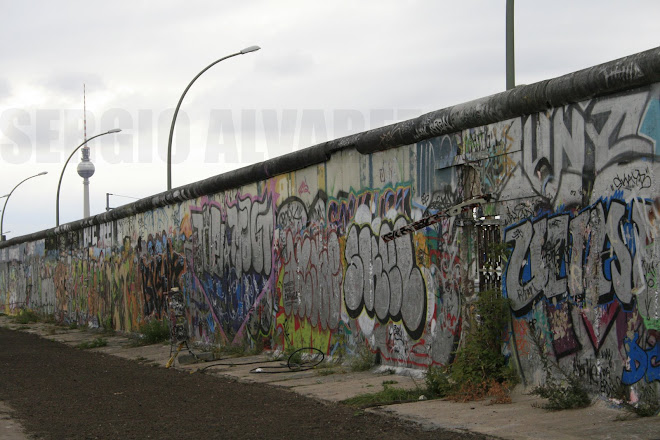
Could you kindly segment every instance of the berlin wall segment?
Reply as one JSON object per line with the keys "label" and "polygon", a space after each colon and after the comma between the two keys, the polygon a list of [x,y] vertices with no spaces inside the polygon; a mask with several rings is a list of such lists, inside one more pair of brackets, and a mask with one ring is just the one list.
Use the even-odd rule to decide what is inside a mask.
{"label": "berlin wall segment", "polygon": [[[595,68],[600,74],[590,96],[573,95],[565,77],[543,83],[564,99],[539,97],[540,110],[525,113],[524,90],[537,93],[539,85],[522,87],[502,96],[465,104],[433,116],[426,115],[399,127],[412,142],[401,146],[393,134],[391,148],[385,148],[381,137],[371,148],[363,143],[375,137],[371,132],[310,149],[314,157],[302,159],[306,152],[239,171],[241,185],[232,188],[221,175],[222,189],[198,193],[210,183],[193,184],[153,197],[159,203],[138,202],[129,209],[0,244],[0,310],[11,313],[23,306],[81,324],[134,331],[142,321],[167,317],[166,291],[177,286],[184,294],[189,332],[194,341],[218,344],[252,343],[271,348],[314,346],[328,355],[348,357],[365,345],[391,365],[423,368],[450,363],[463,333],[467,300],[478,291],[478,259],[483,252],[475,239],[482,218],[501,227],[502,240],[509,244],[510,255],[502,271],[502,293],[511,300],[512,324],[503,345],[529,383],[541,381],[540,363],[530,339],[530,324],[540,331],[550,354],[601,394],[613,394],[619,385],[656,385],[660,378],[660,295],[658,275],[660,219],[656,159],[660,151],[660,83],[642,67],[660,65],[660,52],[656,50]],[[489,194],[494,200],[477,211],[452,217],[387,242],[382,236],[479,194]],[[491,113],[512,116],[473,126],[462,126],[456,121],[473,121],[480,108],[501,108],[504,102],[519,110],[515,116],[501,109]],[[248,179],[256,169],[264,170],[259,179]],[[601,82],[616,84],[604,91]]]}

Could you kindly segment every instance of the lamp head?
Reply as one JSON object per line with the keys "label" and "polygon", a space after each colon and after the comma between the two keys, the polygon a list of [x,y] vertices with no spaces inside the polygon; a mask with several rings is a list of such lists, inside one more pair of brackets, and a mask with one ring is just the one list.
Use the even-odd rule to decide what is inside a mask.
{"label": "lamp head", "polygon": [[255,45],[248,47],[240,51],[241,54],[245,54],[256,51],[262,49],[258,46]]}
{"label": "lamp head", "polygon": [[112,129],[106,132],[109,133],[117,133],[123,131],[119,128],[116,128]]}
{"label": "lamp head", "polygon": [[43,171],[45,172],[42,172],[36,175],[39,176],[44,175],[49,173],[47,171]]}

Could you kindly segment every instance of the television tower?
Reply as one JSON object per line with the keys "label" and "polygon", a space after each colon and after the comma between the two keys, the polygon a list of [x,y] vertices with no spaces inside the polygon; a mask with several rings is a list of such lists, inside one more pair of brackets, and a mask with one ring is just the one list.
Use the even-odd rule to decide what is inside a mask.
{"label": "television tower", "polygon": [[[86,145],[81,149],[82,153],[81,162],[78,164],[77,169],[78,174],[83,178],[83,184],[84,192],[83,196],[84,210],[84,218],[90,217],[89,194],[89,178],[95,173],[95,167],[89,158],[89,147]],[[85,84],[83,86],[84,118],[84,141],[87,141],[86,132],[86,109]]]}

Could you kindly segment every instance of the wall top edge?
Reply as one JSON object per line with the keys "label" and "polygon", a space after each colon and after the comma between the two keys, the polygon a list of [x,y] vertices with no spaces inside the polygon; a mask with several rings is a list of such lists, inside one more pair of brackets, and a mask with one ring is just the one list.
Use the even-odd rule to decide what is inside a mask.
{"label": "wall top edge", "polygon": [[34,241],[117,220],[161,207],[190,200],[206,194],[219,192],[324,162],[337,152],[353,148],[363,155],[411,144],[438,136],[542,111],[547,109],[629,89],[660,81],[660,46],[652,49],[554,78],[527,85],[521,85],[509,90],[421,115],[412,119],[329,141],[294,152],[176,188],[137,201],[104,213],[49,229],[18,237],[0,243],[0,249],[30,241]]}

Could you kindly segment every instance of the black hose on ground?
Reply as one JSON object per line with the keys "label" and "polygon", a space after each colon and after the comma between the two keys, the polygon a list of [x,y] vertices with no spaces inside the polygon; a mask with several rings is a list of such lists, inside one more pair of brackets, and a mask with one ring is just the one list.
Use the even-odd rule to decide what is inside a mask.
{"label": "black hose on ground", "polygon": [[[319,349],[312,347],[303,347],[292,352],[289,356],[286,364],[281,363],[279,366],[262,366],[251,369],[249,373],[266,374],[273,374],[295,372],[306,371],[312,369],[321,363],[324,359],[324,353]],[[238,363],[230,362],[220,362],[214,363],[198,370],[198,372],[203,372],[210,368],[218,366],[231,366],[254,365],[277,362],[282,361],[276,358],[275,360]],[[313,352],[312,357],[307,360],[304,360],[305,351]]]}

